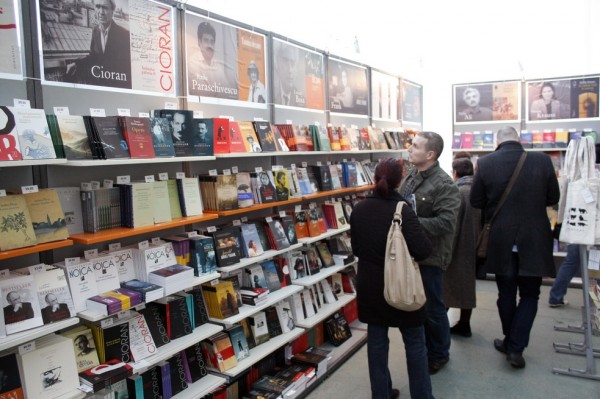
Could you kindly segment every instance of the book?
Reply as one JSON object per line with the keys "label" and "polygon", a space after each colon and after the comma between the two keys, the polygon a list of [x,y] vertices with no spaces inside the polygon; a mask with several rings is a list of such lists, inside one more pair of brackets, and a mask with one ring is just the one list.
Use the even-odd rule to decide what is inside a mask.
{"label": "book", "polygon": [[150,131],[150,126],[148,118],[120,116],[119,119],[123,134],[128,146],[131,158],[154,158],[155,156],[152,133]]}
{"label": "book", "polygon": [[194,326],[198,327],[208,322],[209,318],[201,287],[199,286],[185,292],[192,296],[192,308],[194,316]]}
{"label": "book", "polygon": [[339,132],[337,128],[332,126],[328,126],[327,131],[329,138],[331,149],[333,151],[339,151],[341,150],[341,146],[340,141]]}
{"label": "book", "polygon": [[291,312],[291,306],[288,300],[284,299],[276,304],[275,307],[280,325],[281,330],[283,334],[287,333],[291,331],[295,328],[295,324]]}
{"label": "book", "polygon": [[166,322],[167,333],[170,339],[172,340],[191,334],[193,331],[193,327],[187,304],[186,298],[179,295],[171,295],[160,299],[153,303],[161,308],[161,314],[164,315]]}
{"label": "book", "polygon": [[92,159],[92,152],[83,117],[76,115],[56,115],[56,120],[59,128],[61,140],[63,145],[63,149],[66,159],[73,160]]}
{"label": "book", "polygon": [[213,233],[213,237],[215,242],[216,259],[219,267],[229,266],[238,263],[241,257],[242,251],[240,238],[241,234],[240,228],[236,226],[232,226],[228,227],[225,227],[218,231]]}
{"label": "book", "polygon": [[229,153],[230,141],[229,118],[212,118],[213,126],[214,148],[214,154],[218,154]]}
{"label": "book", "polygon": [[22,108],[8,107],[13,115],[18,137],[20,152],[23,160],[44,159],[56,159],[56,154],[52,141],[48,124],[44,109]]}
{"label": "book", "polygon": [[294,225],[297,239],[309,237],[308,220],[308,212],[305,210],[302,210],[294,212]]}
{"label": "book", "polygon": [[236,174],[237,193],[238,207],[243,208],[248,207],[254,205],[254,197],[252,191],[251,178],[250,173],[245,172],[241,172]]}
{"label": "book", "polygon": [[307,267],[308,274],[313,275],[319,272],[322,267],[322,263],[316,251],[315,247],[310,246],[304,251],[305,255],[305,259]]}
{"label": "book", "polygon": [[148,303],[145,308],[138,312],[144,316],[144,317],[151,335],[156,346],[158,348],[170,342],[169,336],[167,332],[166,321],[166,314],[163,313],[164,307],[153,303]]}
{"label": "book", "polygon": [[170,221],[172,220],[171,211],[171,207],[169,195],[168,181],[155,181],[153,184],[152,196],[153,210],[153,216],[154,224]]}
{"label": "book", "polygon": [[328,248],[327,244],[323,241],[316,243],[316,249],[318,253],[319,257],[322,262],[323,267],[328,267],[332,266],[336,263],[335,262]]}
{"label": "book", "polygon": [[253,257],[258,256],[264,253],[264,250],[261,243],[256,226],[257,225],[251,224],[241,224],[241,230],[242,236],[244,243],[243,247],[245,256],[249,258]]}
{"label": "book", "polygon": [[284,228],[281,220],[275,219],[271,219],[267,221],[267,232],[270,239],[273,244],[272,247],[277,250],[289,248],[290,244],[288,237],[287,232]]}
{"label": "book", "polygon": [[264,311],[260,311],[247,318],[249,322],[255,342],[256,346],[269,341],[270,337],[268,328],[267,323],[266,315]]}
{"label": "book", "polygon": [[24,399],[23,389],[17,363],[17,355],[14,353],[10,353],[0,357],[0,364],[2,364],[2,383],[0,386],[0,399]]}
{"label": "book", "polygon": [[329,341],[335,346],[339,346],[340,345],[351,337],[352,333],[350,327],[343,314],[339,312],[336,312],[324,322]]}
{"label": "book", "polygon": [[187,178],[177,179],[177,184],[182,214],[182,216],[192,216],[201,215],[203,212],[202,202],[200,192],[198,178]]}
{"label": "book", "polygon": [[98,146],[99,150],[99,154],[102,159],[130,158],[130,155],[127,143],[125,139],[117,116],[110,116],[108,117],[91,117],[92,127],[99,140]]}
{"label": "book", "polygon": [[21,160],[22,156],[19,145],[19,140],[15,123],[15,116],[11,108],[13,107],[0,106],[0,118],[5,121],[0,129],[0,133],[2,136],[2,140],[0,140],[0,160],[5,161]]}
{"label": "book", "polygon": [[208,361],[212,367],[221,372],[225,371],[233,367],[237,366],[238,363],[236,358],[234,349],[233,349],[229,335],[225,332],[220,332],[202,341],[202,347],[204,356]]}
{"label": "book", "polygon": [[278,290],[282,287],[279,279],[277,267],[276,268],[274,260],[268,260],[260,264],[263,270],[263,274],[265,279],[266,285],[270,292],[273,292]]}
{"label": "book", "polygon": [[264,311],[266,319],[269,336],[271,339],[282,334],[282,329],[277,310],[274,306],[268,306]]}
{"label": "book", "polygon": [[86,310],[86,299],[99,294],[99,293],[96,281],[95,271],[91,262],[86,261],[75,264],[66,266],[64,262],[60,262],[56,264],[59,267],[64,270],[68,282],[74,305],[75,311],[78,312]]}
{"label": "book", "polygon": [[207,374],[206,363],[202,351],[202,347],[200,342],[196,342],[181,352],[183,356],[184,362],[184,366],[187,366],[186,370],[187,382],[190,384],[199,380]]}
{"label": "book", "polygon": [[194,270],[194,274],[197,276],[204,274],[208,274],[216,272],[217,264],[215,247],[213,237],[198,235],[190,238],[190,265]]}
{"label": "book", "polygon": [[44,266],[45,270],[33,274],[34,282],[34,288],[37,293],[37,297],[41,311],[42,319],[44,324],[60,321],[75,316],[75,311],[73,303],[66,278],[63,270],[59,268],[55,268],[51,266]]}
{"label": "book", "polygon": [[143,314],[138,313],[134,313],[129,320],[129,326],[130,348],[133,361],[137,362],[155,354],[158,350],[153,338],[148,324]]}
{"label": "book", "polygon": [[262,149],[260,145],[255,131],[252,122],[238,122],[238,126],[247,152],[262,152]]}
{"label": "book", "polygon": [[218,284],[206,283],[202,284],[202,290],[206,304],[209,316],[220,319],[224,319],[230,317],[239,313],[236,295],[231,281],[221,280]]}
{"label": "book", "polygon": [[0,286],[1,302],[3,310],[4,326],[7,335],[16,333],[43,325],[43,321],[35,284],[33,276],[29,275],[14,275],[0,280]]}
{"label": "book", "polygon": [[91,330],[85,326],[79,326],[61,333],[64,337],[71,338],[74,350],[76,363],[78,373],[100,364],[93,337]]}
{"label": "book", "polygon": [[133,367],[126,363],[117,359],[111,359],[101,364],[81,372],[78,374],[80,383],[91,388],[93,392],[97,392],[103,389],[109,388],[120,381],[125,379],[133,374]]}
{"label": "book", "polygon": [[193,131],[192,150],[191,155],[198,156],[211,156],[215,154],[215,139],[214,132],[216,127],[213,119],[205,118],[193,119]]}
{"label": "book", "polygon": [[525,131],[521,131],[520,136],[520,142],[523,146],[525,148],[533,148],[533,133],[531,132]]}
{"label": "book", "polygon": [[272,130],[269,122],[265,121],[254,121],[253,125],[261,146],[263,152],[270,152],[277,151],[274,134]]}
{"label": "book", "polygon": [[171,385],[171,395],[176,395],[188,388],[188,383],[185,371],[185,364],[184,359],[181,353],[177,353],[167,360],[169,364]]}
{"label": "book", "polygon": [[276,192],[275,191],[276,197],[275,196],[276,201],[285,201],[289,200],[290,196],[290,171],[284,169],[280,169],[282,170],[273,171],[274,180],[275,184]]}
{"label": "book", "polygon": [[260,203],[266,203],[273,202],[277,200],[273,174],[272,171],[263,171],[256,174],[257,181],[259,182],[258,190],[258,199]]}
{"label": "book", "polygon": [[307,276],[308,274],[306,267],[306,263],[303,252],[298,250],[288,252],[288,263],[292,280],[294,280]]}
{"label": "book", "polygon": [[179,202],[181,201],[178,190],[178,185],[177,180],[173,179],[169,179],[167,182],[167,187],[169,199],[170,210],[171,218],[173,219],[182,217],[181,203]]}
{"label": "book", "polygon": [[35,245],[37,241],[26,200],[23,195],[8,195],[0,198],[0,250],[4,251],[17,248]]}
{"label": "book", "polygon": [[156,157],[174,157],[175,155],[171,126],[167,118],[155,117],[149,117],[148,122],[150,127],[154,152]]}
{"label": "book", "polygon": [[163,109],[161,110],[154,110],[154,117],[166,118],[170,127],[170,131],[173,143],[174,152],[176,157],[191,156],[193,152],[193,138],[194,134],[193,119],[193,111],[189,110],[173,110]]}
{"label": "book", "polygon": [[243,285],[248,287],[255,288],[268,289],[268,287],[263,268],[259,265],[254,264],[254,265],[247,266],[244,270],[243,281]]}
{"label": "book", "polygon": [[56,191],[52,189],[42,189],[37,192],[26,194],[24,195],[26,200],[36,238],[37,244],[65,239],[69,236],[67,226],[59,197]]}
{"label": "book", "polygon": [[64,218],[69,235],[71,235],[83,233],[83,217],[81,204],[80,187],[58,187],[54,189],[58,195],[62,210],[64,214]]}
{"label": "book", "polygon": [[229,124],[230,139],[229,146],[229,153],[242,153],[247,152],[238,122],[232,121],[230,119]]}
{"label": "book", "polygon": [[237,324],[226,330],[230,337],[235,354],[237,360],[240,361],[250,356],[250,350],[244,331],[244,329],[241,325]]}

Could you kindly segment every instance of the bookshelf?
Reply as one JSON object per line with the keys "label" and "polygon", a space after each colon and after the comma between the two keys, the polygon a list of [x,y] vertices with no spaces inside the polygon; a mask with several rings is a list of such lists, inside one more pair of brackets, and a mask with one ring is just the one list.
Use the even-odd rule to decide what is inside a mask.
{"label": "bookshelf", "polygon": [[172,397],[172,399],[198,399],[203,397],[219,387],[227,383],[227,381],[225,378],[212,374],[207,374],[199,380],[194,383],[189,385],[187,389]]}
{"label": "bookshelf", "polygon": [[329,229],[327,232],[315,237],[306,237],[298,239],[299,242],[305,245],[317,242],[318,241],[346,232],[350,230],[350,226],[348,223],[346,226],[336,229]]}
{"label": "bookshelf", "polygon": [[86,167],[109,166],[125,165],[144,164],[152,164],[173,163],[190,162],[211,161],[217,159],[213,156],[189,156],[187,157],[168,157],[146,158],[134,158],[116,159],[94,160],[62,160],[66,162],[62,162],[56,163],[60,165],[75,167]]}
{"label": "bookshelf", "polygon": [[0,168],[9,167],[37,166],[56,165],[66,164],[67,160],[65,159],[42,159],[40,160],[28,160],[6,161],[0,161]]}
{"label": "bookshelf", "polygon": [[27,247],[18,248],[10,250],[4,251],[0,251],[0,260],[8,259],[26,255],[31,254],[47,251],[64,247],[73,246],[74,241],[70,239],[65,239],[67,240],[63,240],[45,243]]}
{"label": "bookshelf", "polygon": [[356,299],[356,295],[347,293],[338,297],[337,301],[333,303],[329,304],[325,304],[320,308],[318,309],[318,313],[310,317],[300,321],[296,321],[295,324],[299,327],[309,329],[313,327],[326,319],[337,311],[344,306]]}
{"label": "bookshelf", "polygon": [[48,324],[35,328],[23,331],[15,334],[7,335],[6,337],[0,338],[0,351],[2,351],[14,347],[33,340],[80,323],[79,322],[79,318],[75,317]]}
{"label": "bookshelf", "polygon": [[336,265],[328,267],[321,268],[318,274],[306,276],[299,279],[293,280],[293,284],[304,286],[311,286],[320,281],[343,270],[343,269],[356,263],[357,261],[352,262],[346,265]]}
{"label": "bookshelf", "polygon": [[290,251],[298,249],[302,247],[301,243],[292,245],[286,249],[278,250],[270,250],[266,251],[261,255],[255,257],[249,258],[242,258],[239,263],[229,266],[216,268],[221,272],[227,273],[233,271],[267,260],[272,258],[276,256],[284,254]]}

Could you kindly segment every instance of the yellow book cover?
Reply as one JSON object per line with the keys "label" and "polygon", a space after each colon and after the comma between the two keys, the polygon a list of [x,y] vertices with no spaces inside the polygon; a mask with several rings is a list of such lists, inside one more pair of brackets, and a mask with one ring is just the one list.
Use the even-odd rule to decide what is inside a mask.
{"label": "yellow book cover", "polygon": [[179,196],[177,184],[177,179],[169,179],[167,182],[168,195],[169,199],[171,215],[171,218],[175,219],[176,218],[181,218],[182,214]]}
{"label": "yellow book cover", "polygon": [[24,194],[30,214],[33,226],[38,244],[65,239],[69,236],[66,222],[58,194],[54,189],[42,189],[37,192],[28,194]]}
{"label": "yellow book cover", "polygon": [[9,195],[0,198],[0,250],[7,250],[29,246],[37,244],[36,236],[27,204],[24,195]]}
{"label": "yellow book cover", "polygon": [[109,291],[102,294],[104,296],[108,296],[113,297],[120,300],[121,302],[121,310],[125,310],[131,308],[131,304],[130,297],[126,295],[120,293],[116,291]]}

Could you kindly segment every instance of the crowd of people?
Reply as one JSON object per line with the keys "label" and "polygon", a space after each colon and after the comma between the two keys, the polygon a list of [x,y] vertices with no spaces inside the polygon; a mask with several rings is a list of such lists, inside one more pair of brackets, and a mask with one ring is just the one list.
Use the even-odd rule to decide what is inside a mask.
{"label": "crowd of people", "polygon": [[[549,155],[538,152],[525,152],[516,129],[504,126],[496,134],[497,149],[479,160],[475,169],[469,153],[457,153],[452,165],[452,177],[440,168],[438,159],[444,148],[443,138],[435,132],[419,132],[409,148],[409,170],[404,178],[402,162],[395,159],[382,160],[376,168],[374,193],[354,207],[350,220],[353,253],[359,258],[357,278],[357,298],[359,319],[368,325],[367,351],[372,398],[399,398],[399,390],[393,387],[388,366],[389,328],[399,327],[405,347],[411,398],[433,398],[431,377],[447,365],[450,359],[451,334],[467,338],[472,336],[470,318],[476,303],[476,280],[478,275],[494,274],[498,290],[497,308],[502,328],[502,337],[491,340],[490,345],[505,356],[509,365],[518,369],[527,366],[523,354],[529,343],[530,333],[537,313],[542,277],[554,277],[556,273],[553,259],[553,235],[546,211],[547,207],[558,203],[560,195],[557,177]],[[423,308],[409,313],[389,306],[384,297],[384,268],[387,233],[399,200],[411,205],[402,207],[402,231],[410,254],[418,262],[427,300]],[[482,226],[492,220],[487,257],[483,259],[477,257],[476,245]],[[566,284],[551,290],[550,306],[562,306],[566,289]],[[460,309],[460,318],[457,324],[450,328],[447,312],[450,307]],[[567,260],[575,265],[576,249],[570,249],[572,255]],[[572,277],[570,268],[559,283]]]}

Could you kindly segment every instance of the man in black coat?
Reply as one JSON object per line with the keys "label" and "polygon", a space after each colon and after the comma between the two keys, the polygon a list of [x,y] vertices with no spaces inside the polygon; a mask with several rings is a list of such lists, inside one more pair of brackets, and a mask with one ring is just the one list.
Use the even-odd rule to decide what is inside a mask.
{"label": "man in black coat", "polygon": [[[495,219],[491,228],[487,258],[483,269],[487,272],[495,274],[499,293],[497,304],[505,338],[493,340],[496,350],[507,354],[507,359],[513,367],[520,368],[526,367],[522,353],[529,343],[530,332],[536,315],[541,284],[543,276],[555,276],[555,269],[552,253],[553,249],[551,229],[545,207],[558,203],[560,196],[558,182],[550,157],[544,153],[529,152],[521,171],[510,193]],[[511,127],[503,127],[497,133],[498,146],[495,152],[480,159],[470,194],[470,200],[473,207],[482,209],[484,222],[489,222],[524,150],[520,143],[517,131]],[[518,289],[520,300],[518,304],[516,298]]]}

